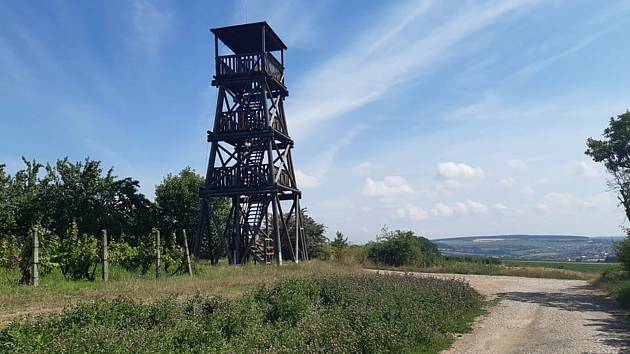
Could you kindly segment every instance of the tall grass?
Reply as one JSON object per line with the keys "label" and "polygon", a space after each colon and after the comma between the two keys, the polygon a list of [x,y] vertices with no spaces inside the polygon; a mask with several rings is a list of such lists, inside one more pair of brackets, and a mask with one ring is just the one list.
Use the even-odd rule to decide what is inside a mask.
{"label": "tall grass", "polygon": [[540,267],[521,267],[507,266],[500,264],[487,264],[482,262],[462,261],[448,260],[437,263],[434,265],[425,267],[419,266],[405,266],[396,268],[379,266],[373,266],[372,268],[386,269],[433,273],[476,274],[485,275],[517,276],[535,278],[570,279],[585,280],[591,280],[595,278],[597,274],[561,269],[555,269]]}
{"label": "tall grass", "polygon": [[182,304],[170,299],[156,303],[146,304],[123,299],[81,305],[62,314],[43,319],[13,324],[0,332],[0,349],[18,353],[51,352],[134,353],[176,352],[205,353],[241,353],[264,352],[289,353],[305,352],[314,353],[356,353],[401,352],[434,353],[448,346],[453,334],[468,330],[471,320],[482,311],[483,298],[469,286],[461,281],[398,275],[357,274],[353,275],[334,274],[307,278],[289,278],[270,286],[259,286],[242,297],[231,299],[209,296],[196,296]]}
{"label": "tall grass", "polygon": [[139,272],[128,272],[116,266],[110,267],[110,282],[101,282],[99,277],[93,282],[83,280],[75,281],[65,279],[59,271],[55,270],[40,278],[40,286],[36,288],[28,286],[18,285],[19,276],[17,272],[0,268],[0,328],[20,317],[31,314],[61,312],[65,307],[88,301],[112,300],[121,297],[144,303],[153,302],[160,298],[170,297],[179,301],[198,293],[234,298],[239,296],[261,284],[267,284],[291,277],[309,277],[319,274],[343,274],[359,272],[361,268],[314,261],[297,265],[289,264],[282,267],[267,267],[250,265],[241,267],[223,266],[211,266],[206,263],[195,264],[195,276],[181,275],[169,276],[164,274],[157,281],[153,272],[142,276]]}
{"label": "tall grass", "polygon": [[630,309],[630,274],[627,272],[620,269],[615,270],[607,270],[599,277],[594,281],[594,285],[598,286],[606,290],[613,297],[626,309]]}

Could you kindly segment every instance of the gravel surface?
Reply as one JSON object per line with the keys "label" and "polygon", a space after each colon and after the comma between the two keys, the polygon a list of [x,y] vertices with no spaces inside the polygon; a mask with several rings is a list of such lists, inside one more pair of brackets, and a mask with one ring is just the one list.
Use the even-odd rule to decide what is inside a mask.
{"label": "gravel surface", "polygon": [[423,274],[418,275],[463,279],[478,291],[491,299],[496,298],[499,303],[489,308],[489,313],[481,318],[475,323],[473,331],[457,338],[452,347],[443,353],[558,353],[630,353],[630,322],[612,299],[608,298],[605,293],[591,286],[586,281],[574,280],[542,279],[500,276],[440,274]]}

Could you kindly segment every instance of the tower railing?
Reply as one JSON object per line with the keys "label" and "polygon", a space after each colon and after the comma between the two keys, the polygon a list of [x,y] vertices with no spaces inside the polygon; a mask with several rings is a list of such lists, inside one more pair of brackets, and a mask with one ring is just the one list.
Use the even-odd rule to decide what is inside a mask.
{"label": "tower railing", "polygon": [[263,165],[244,166],[214,167],[211,186],[217,189],[231,188],[248,187],[261,187],[273,185],[273,181],[269,180],[269,164],[261,164]]}
{"label": "tower railing", "polygon": [[279,82],[283,84],[283,66],[271,53],[242,53],[240,54],[226,55],[216,57],[216,78],[229,78],[237,76],[263,73],[263,58],[265,59],[264,62],[265,73],[271,76]]}
{"label": "tower railing", "polygon": [[268,129],[264,110],[260,109],[261,110],[253,110],[245,112],[244,111],[238,112],[222,112],[218,118],[217,133],[223,133],[239,131],[254,131]]}

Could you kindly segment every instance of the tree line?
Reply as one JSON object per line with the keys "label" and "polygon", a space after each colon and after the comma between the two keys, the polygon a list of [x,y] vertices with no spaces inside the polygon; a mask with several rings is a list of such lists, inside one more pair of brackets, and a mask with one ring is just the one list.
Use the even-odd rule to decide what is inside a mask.
{"label": "tree line", "polygon": [[[175,174],[167,174],[155,188],[155,199],[151,201],[141,193],[139,181],[131,177],[120,178],[114,174],[113,168],[104,169],[101,162],[87,158],[82,161],[73,162],[66,158],[45,164],[23,158],[24,167],[13,174],[7,173],[5,165],[0,164],[0,266],[17,266],[27,261],[29,240],[32,230],[36,225],[41,240],[44,260],[49,260],[56,266],[61,266],[58,261],[78,252],[76,263],[90,266],[75,266],[76,270],[71,278],[93,278],[93,271],[88,270],[96,257],[98,237],[103,229],[107,230],[112,250],[111,257],[132,268],[146,269],[151,257],[145,249],[150,249],[155,231],[160,230],[166,255],[172,249],[177,249],[182,243],[182,230],[188,230],[188,235],[193,236],[196,230],[200,204],[198,196],[199,189],[204,186],[204,178],[188,166]],[[304,209],[305,233],[309,254],[314,257],[320,256],[326,239],[324,235],[325,225],[316,222]],[[228,198],[216,198],[211,200],[213,210],[224,226],[231,206]],[[210,222],[205,229],[213,247],[217,245],[218,233]],[[57,255],[46,255],[47,250]]]}

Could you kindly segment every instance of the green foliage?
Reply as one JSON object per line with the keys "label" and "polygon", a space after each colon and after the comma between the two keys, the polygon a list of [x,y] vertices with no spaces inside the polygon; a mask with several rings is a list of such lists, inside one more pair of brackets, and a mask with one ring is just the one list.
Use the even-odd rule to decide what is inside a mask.
{"label": "green foliage", "polygon": [[64,276],[70,279],[75,280],[83,279],[90,280],[94,280],[94,273],[97,265],[100,259],[99,254],[99,246],[95,237],[84,234],[79,236],[77,224],[73,223],[71,228],[67,232],[59,247],[59,251],[53,259],[58,263]]}
{"label": "green foliage", "polygon": [[348,245],[347,238],[345,238],[343,234],[339,231],[336,231],[335,238],[334,240],[330,242],[331,247],[334,249],[336,254],[339,253],[345,249]]}
{"label": "green foliage", "polygon": [[619,199],[625,210],[627,218],[630,220],[630,112],[627,111],[616,118],[612,117],[608,126],[604,131],[604,140],[597,140],[590,137],[587,141],[587,149],[585,153],[593,158],[594,161],[603,163],[613,178],[609,181],[609,186],[615,189],[619,192]]}
{"label": "green foliage", "polygon": [[125,242],[115,242],[115,241],[108,244],[108,254],[110,263],[117,265],[121,267],[127,271],[135,271],[139,266],[139,251],[138,247],[134,247]]}
{"label": "green foliage", "polygon": [[8,235],[3,238],[0,242],[0,267],[11,269],[16,269],[19,267],[21,256],[21,252],[23,245],[16,236],[12,235]]}
{"label": "green foliage", "polygon": [[376,242],[369,243],[368,258],[375,263],[392,266],[413,265],[429,265],[433,263],[442,256],[434,243],[423,237],[417,236],[411,231],[403,231],[399,230],[393,231],[389,231],[384,227]]}
{"label": "green foliage", "polygon": [[137,303],[122,299],[81,305],[63,314],[34,322],[15,323],[0,331],[0,348],[14,353],[48,352],[95,352],[100,353],[123,352],[145,353],[164,352],[224,352],[235,353],[272,352],[293,353],[298,352],[355,353],[410,352],[435,353],[449,345],[453,334],[468,330],[473,317],[481,312],[482,297],[463,281],[405,276],[385,276],[373,274],[324,276],[310,279],[289,279],[269,287],[263,287],[241,298],[232,300],[197,296],[182,304],[169,300],[154,304]]}
{"label": "green foliage", "polygon": [[149,232],[152,222],[152,204],[138,191],[139,183],[131,178],[118,179],[110,168],[104,175],[100,162],[88,159],[82,162],[71,163],[67,159],[59,160],[54,164],[44,165],[35,161],[29,161],[23,158],[25,167],[10,177],[0,166],[0,240],[7,235],[26,235],[34,225],[38,224],[48,233],[64,236],[72,226],[72,222],[76,222],[79,234],[99,234],[101,229],[107,229],[112,237],[124,234],[136,235]]}
{"label": "green foliage", "polygon": [[[199,197],[199,191],[204,185],[204,178],[189,167],[186,167],[176,175],[168,174],[155,189],[155,200],[158,216],[158,227],[164,232],[165,236],[169,236],[181,232],[182,229],[188,230],[189,235],[196,231],[198,222],[200,202]],[[213,198],[211,201],[211,208],[220,223],[219,228],[222,230],[229,213],[230,203],[228,199],[224,198]],[[213,248],[218,245],[218,233],[213,222],[211,220],[206,227],[207,235],[211,241],[210,247]]]}
{"label": "green foliage", "polygon": [[140,267],[142,274],[146,274],[151,266],[155,264],[157,259],[156,248],[156,238],[155,234],[157,230],[155,229],[148,235],[140,238],[139,243],[137,247],[137,263],[138,267]]}
{"label": "green foliage", "polygon": [[628,271],[620,270],[610,269],[605,271],[599,279],[594,284],[606,290],[618,301],[620,305],[626,309],[630,309],[630,274]]}
{"label": "green foliage", "polygon": [[615,249],[617,256],[618,260],[622,263],[623,266],[626,271],[630,271],[630,236],[628,236],[623,240],[615,243]]}
{"label": "green foliage", "polygon": [[177,243],[176,238],[174,232],[172,236],[168,241],[162,242],[162,246],[163,252],[162,258],[164,266],[165,271],[173,274],[185,271],[186,261],[185,254],[183,250]]}

